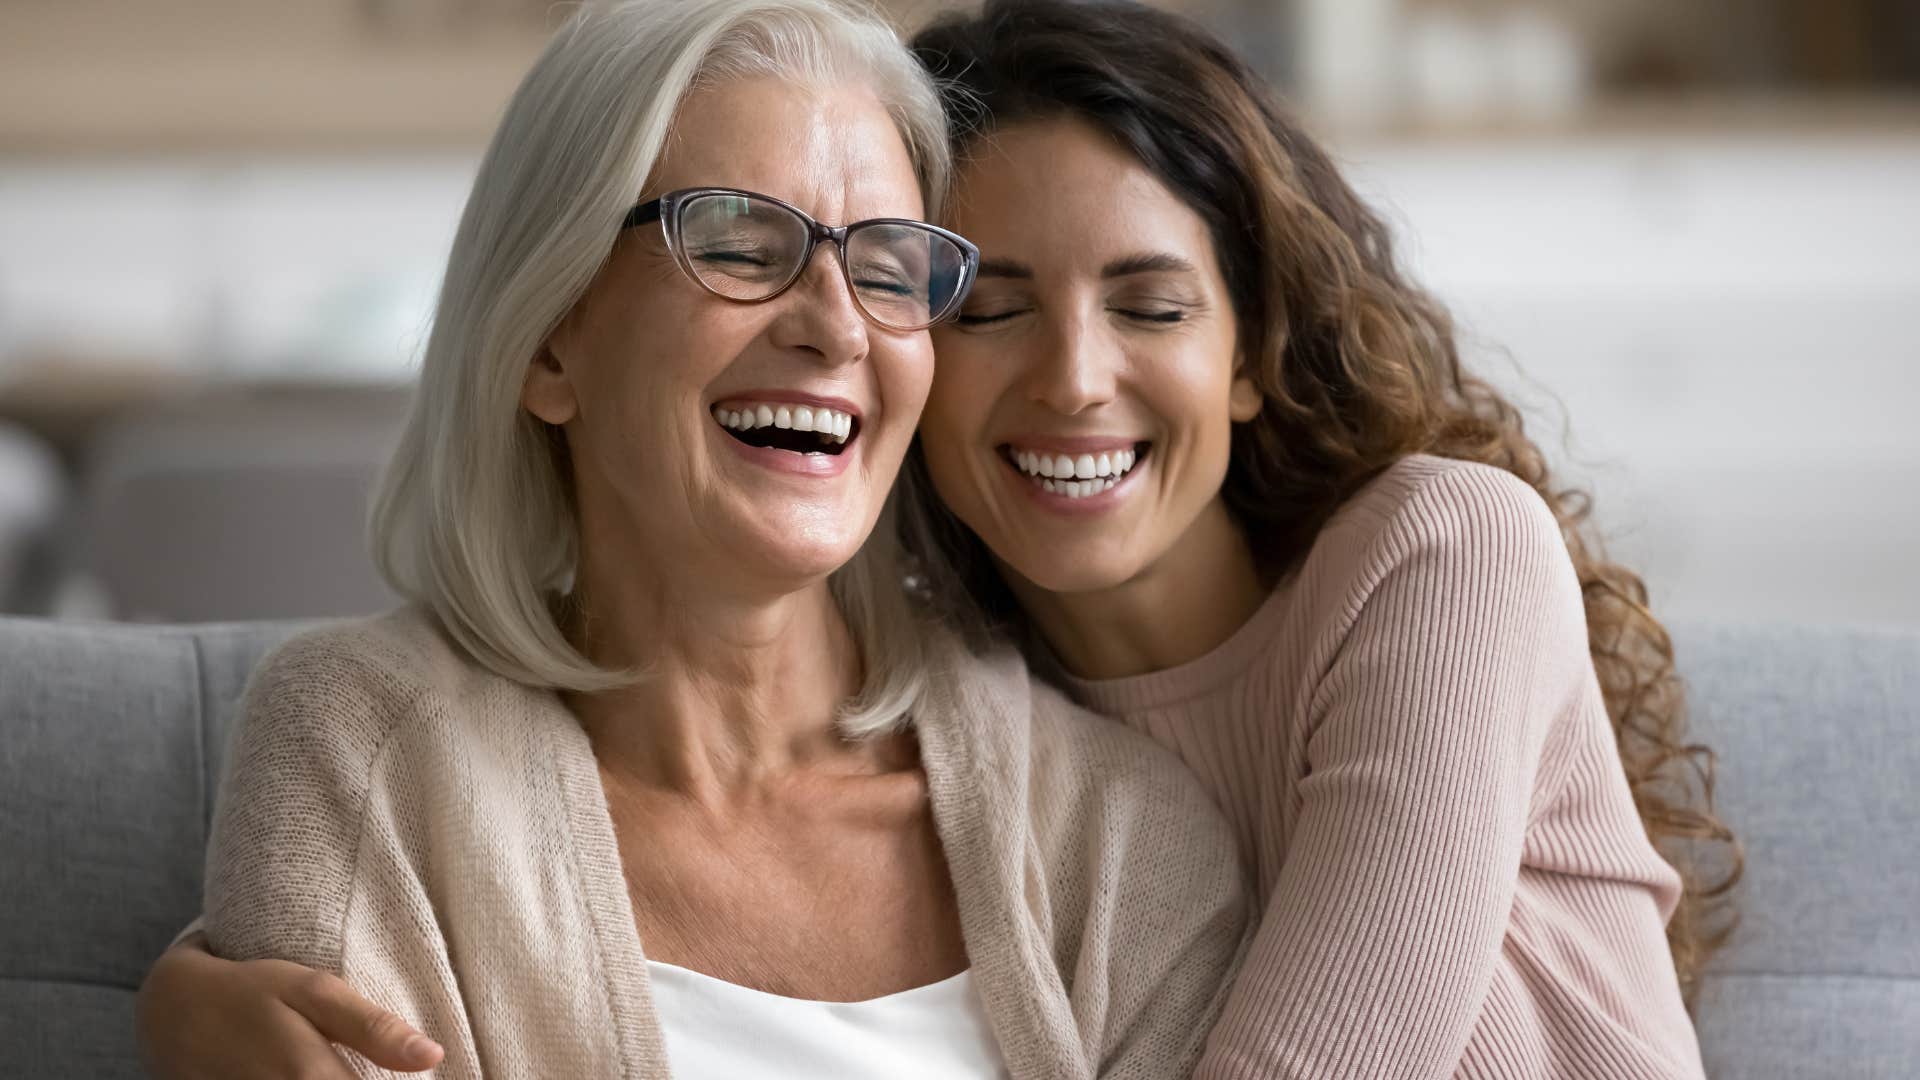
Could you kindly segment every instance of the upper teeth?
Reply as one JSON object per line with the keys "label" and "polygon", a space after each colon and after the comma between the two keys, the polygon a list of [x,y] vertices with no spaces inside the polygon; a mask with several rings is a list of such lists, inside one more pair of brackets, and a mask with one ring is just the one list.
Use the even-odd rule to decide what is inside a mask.
{"label": "upper teeth", "polygon": [[783,429],[815,432],[838,443],[844,443],[849,437],[853,420],[851,415],[823,407],[785,404],[736,402],[714,408],[714,416],[724,426],[738,431],[770,426]]}
{"label": "upper teeth", "polygon": [[1120,478],[1135,465],[1137,458],[1135,451],[1129,448],[1095,454],[1081,454],[1076,456],[1024,450],[1014,448],[1011,453],[1014,461],[1023,472],[1034,477],[1084,480],[1105,477]]}

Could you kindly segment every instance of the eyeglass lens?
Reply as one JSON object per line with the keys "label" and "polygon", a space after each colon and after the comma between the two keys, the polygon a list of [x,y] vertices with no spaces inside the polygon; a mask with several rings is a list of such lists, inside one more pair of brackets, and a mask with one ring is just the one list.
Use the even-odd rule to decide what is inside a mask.
{"label": "eyeglass lens", "polygon": [[[779,203],[734,194],[716,193],[693,196],[680,208],[678,241],[690,268],[705,287],[726,298],[745,301],[764,299],[779,291],[798,273],[810,230],[805,220]],[[922,328],[946,313],[964,280],[965,256],[959,246],[935,231],[911,224],[877,222],[852,228],[846,240],[846,271],[856,300],[869,317],[885,326],[904,329]]]}

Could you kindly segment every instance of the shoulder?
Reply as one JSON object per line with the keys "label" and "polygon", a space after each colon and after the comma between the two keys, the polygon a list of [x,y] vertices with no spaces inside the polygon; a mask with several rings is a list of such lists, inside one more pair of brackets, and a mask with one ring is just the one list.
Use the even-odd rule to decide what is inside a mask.
{"label": "shoulder", "polygon": [[1232,831],[1220,809],[1191,770],[1173,752],[1123,722],[1089,711],[1053,685],[1034,679],[1032,689],[1030,766],[1035,792],[1029,818],[1054,867],[1120,866],[1122,877],[1143,893],[1176,886],[1156,879],[1168,874],[1200,893],[1234,894],[1241,886],[1239,858]]}
{"label": "shoulder", "polygon": [[1541,578],[1573,583],[1572,567],[1561,526],[1543,499],[1525,480],[1494,466],[1421,454],[1406,457],[1383,472],[1344,504],[1318,537],[1301,572],[1305,577],[1346,585],[1347,598],[1374,590],[1390,577],[1427,579],[1472,593],[1507,582]]}
{"label": "shoulder", "polygon": [[1118,809],[1157,818],[1177,816],[1189,822],[1192,832],[1207,833],[1217,824],[1225,835],[1219,813],[1196,779],[1173,753],[1121,722],[1098,715],[1071,700],[1062,690],[1032,676],[1018,650],[1003,642],[978,652],[949,638],[942,666],[954,675],[956,719],[965,726],[989,783],[1024,797],[1029,820],[1044,834],[1065,818],[1080,819],[1093,805],[1105,812]]}
{"label": "shoulder", "polygon": [[238,739],[241,748],[291,744],[307,752],[321,751],[334,766],[366,768],[402,718],[443,698],[462,696],[492,677],[466,658],[441,631],[431,613],[409,605],[374,617],[327,623],[294,636],[266,655],[255,668],[248,683]]}
{"label": "shoulder", "polygon": [[269,653],[254,670],[229,748],[209,839],[205,884],[207,931],[217,953],[235,960],[275,956],[338,972],[343,929],[356,883],[361,877],[358,859],[393,736],[429,706],[434,689],[458,669],[457,658],[424,611],[405,608],[378,617],[330,623],[299,634]]}
{"label": "shoulder", "polygon": [[1213,806],[1193,774],[1174,753],[1124,723],[1089,711],[1056,687],[1035,679],[1032,692],[1033,762],[1038,774],[1070,783],[1087,797],[1116,802],[1139,802],[1151,809],[1167,803],[1189,806],[1204,805],[1211,816]]}
{"label": "shoulder", "polygon": [[1554,514],[1531,485],[1512,473],[1490,465],[1420,454],[1401,459],[1351,497],[1323,532],[1323,539],[1337,537],[1348,543],[1361,539],[1376,544],[1426,537],[1436,542],[1475,544],[1511,539],[1529,546],[1564,547]]}

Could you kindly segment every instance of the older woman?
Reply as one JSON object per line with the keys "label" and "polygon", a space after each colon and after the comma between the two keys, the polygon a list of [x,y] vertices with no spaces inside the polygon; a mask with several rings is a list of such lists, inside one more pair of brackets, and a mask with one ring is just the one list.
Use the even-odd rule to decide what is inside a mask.
{"label": "older woman", "polygon": [[1226,828],[1184,769],[1141,737],[1078,713],[1057,693],[1029,683],[1017,656],[972,653],[915,615],[876,527],[932,378],[927,327],[955,309],[975,266],[969,243],[919,220],[944,181],[946,137],[931,84],[886,28],[820,0],[656,0],[585,12],[560,33],[519,89],[483,162],[456,239],[414,414],[377,503],[374,532],[385,573],[415,604],[384,617],[308,633],[269,658],[254,677],[213,828],[203,930],[214,955],[257,963],[259,1045],[196,1043],[194,1013],[168,991],[180,974],[157,969],[143,1001],[146,1042],[161,1075],[311,1076],[340,1064],[317,1033],[292,1039],[294,1009],[323,1015],[346,981],[435,1040],[376,1047],[379,1064],[452,1076],[713,1077],[1168,1077],[1194,1061],[1244,936],[1244,889]]}

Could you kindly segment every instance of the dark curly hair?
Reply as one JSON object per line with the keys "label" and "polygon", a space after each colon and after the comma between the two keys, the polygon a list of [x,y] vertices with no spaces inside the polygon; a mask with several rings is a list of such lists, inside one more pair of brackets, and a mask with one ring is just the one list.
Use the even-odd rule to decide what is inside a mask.
{"label": "dark curly hair", "polygon": [[[1650,610],[1641,578],[1605,556],[1589,524],[1589,495],[1555,485],[1515,406],[1462,367],[1449,314],[1397,268],[1389,231],[1339,174],[1326,152],[1277,106],[1264,82],[1226,45],[1184,18],[1124,0],[989,0],[980,14],[947,16],[919,32],[912,43],[923,64],[948,83],[950,121],[962,157],[971,140],[996,125],[1069,115],[1113,136],[1207,223],[1264,407],[1254,421],[1234,426],[1231,461],[1221,494],[1268,571],[1278,577],[1298,565],[1334,511],[1385,469],[1408,455],[1425,453],[1497,466],[1530,483],[1558,519],[1583,591],[1590,648],[1636,806],[1652,841],[1681,872],[1686,887],[1667,933],[1682,990],[1691,1004],[1702,965],[1733,928],[1730,890],[1742,870],[1738,843],[1712,809],[1713,753],[1685,737],[1684,697],[1669,636]],[[994,622],[1019,622],[1018,610],[978,539],[937,505],[907,506],[907,542],[933,574],[957,579],[934,592],[960,597]],[[917,448],[907,465],[908,500],[932,503],[924,461]]]}

